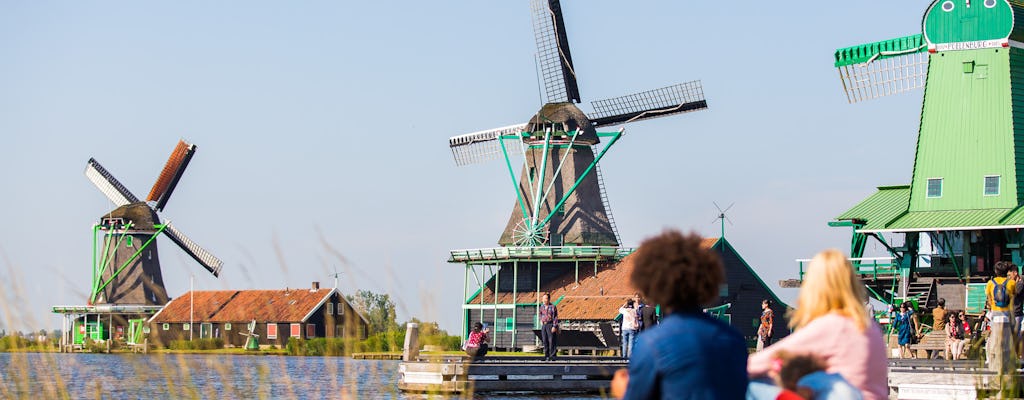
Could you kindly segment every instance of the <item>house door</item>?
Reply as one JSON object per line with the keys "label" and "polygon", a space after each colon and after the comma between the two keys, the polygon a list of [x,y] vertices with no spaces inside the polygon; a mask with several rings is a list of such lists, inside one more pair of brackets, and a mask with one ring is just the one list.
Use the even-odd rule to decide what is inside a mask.
{"label": "house door", "polygon": [[200,338],[203,339],[207,339],[212,338],[212,323],[201,323],[200,328]]}

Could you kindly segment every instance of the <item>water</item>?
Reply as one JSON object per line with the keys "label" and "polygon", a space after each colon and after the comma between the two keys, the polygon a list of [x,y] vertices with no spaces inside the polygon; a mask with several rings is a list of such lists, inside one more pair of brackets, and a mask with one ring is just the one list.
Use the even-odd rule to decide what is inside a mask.
{"label": "water", "polygon": [[[105,399],[140,398],[211,398],[290,399],[344,398],[349,399],[425,399],[431,396],[400,393],[396,386],[398,361],[357,360],[341,357],[302,357],[202,354],[178,355],[24,353],[0,353],[0,398],[101,398]],[[554,398],[567,399],[571,397],[479,396],[475,398],[500,399]],[[601,397],[573,395],[572,399],[595,399]]]}

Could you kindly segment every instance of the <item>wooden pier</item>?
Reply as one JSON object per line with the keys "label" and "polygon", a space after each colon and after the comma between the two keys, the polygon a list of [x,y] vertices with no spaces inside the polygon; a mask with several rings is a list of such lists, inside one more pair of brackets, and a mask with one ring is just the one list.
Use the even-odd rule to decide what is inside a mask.
{"label": "wooden pier", "polygon": [[615,371],[627,367],[627,361],[616,357],[570,356],[561,357],[555,361],[543,361],[540,357],[510,356],[487,357],[481,360],[471,361],[468,357],[450,356],[446,357],[420,357],[415,361],[404,361],[399,366],[399,389],[403,391],[453,394],[460,393],[502,392],[561,393],[595,393],[608,390]]}
{"label": "wooden pier", "polygon": [[[911,400],[922,399],[970,399],[996,397],[1005,398],[1018,398],[1023,395],[1022,386],[1024,379],[1019,366],[1014,373],[1002,377],[987,369],[982,360],[963,360],[951,361],[947,360],[907,359],[889,361],[889,376],[890,398]],[[1004,391],[1004,396],[998,396],[999,391]]]}

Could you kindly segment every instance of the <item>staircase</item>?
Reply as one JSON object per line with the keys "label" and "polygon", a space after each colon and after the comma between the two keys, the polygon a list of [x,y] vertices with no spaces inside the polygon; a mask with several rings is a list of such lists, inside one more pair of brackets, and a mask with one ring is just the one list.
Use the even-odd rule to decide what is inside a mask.
{"label": "staircase", "polygon": [[594,166],[599,188],[602,204],[612,231],[615,236],[615,240],[621,245],[621,239],[611,211],[610,205],[600,167],[599,164]]}
{"label": "staircase", "polygon": [[910,283],[907,290],[907,297],[917,297],[919,306],[923,308],[935,308],[937,305],[937,300],[933,294],[935,286],[934,278],[919,278]]}

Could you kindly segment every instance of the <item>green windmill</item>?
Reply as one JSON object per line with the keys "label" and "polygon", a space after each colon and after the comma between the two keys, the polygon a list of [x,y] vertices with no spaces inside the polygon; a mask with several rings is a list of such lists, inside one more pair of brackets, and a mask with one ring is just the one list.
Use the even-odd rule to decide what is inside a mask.
{"label": "green windmill", "polygon": [[[1024,3],[1004,0],[937,0],[924,13],[921,34],[840,49],[835,52],[835,61],[850,103],[924,87],[924,94],[914,166],[909,185],[879,187],[877,192],[836,218],[830,225],[852,227],[851,257],[877,298],[889,301],[907,297],[932,306],[938,297],[946,297],[949,308],[980,306],[977,289],[991,274],[994,261],[1007,260],[1020,264],[1024,257],[1024,130],[1024,37],[1024,25],[1015,23],[1015,16],[1024,16]],[[862,258],[867,240],[876,239],[891,256],[872,259]]]}

